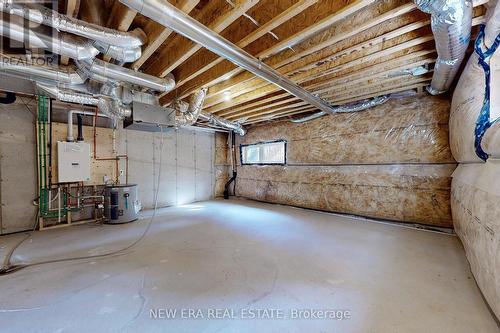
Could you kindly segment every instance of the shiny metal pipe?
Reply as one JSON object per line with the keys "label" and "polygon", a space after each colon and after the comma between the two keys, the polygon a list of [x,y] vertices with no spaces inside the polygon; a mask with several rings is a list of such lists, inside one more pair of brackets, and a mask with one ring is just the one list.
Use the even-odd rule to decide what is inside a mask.
{"label": "shiny metal pipe", "polygon": [[178,33],[206,48],[224,58],[262,78],[267,81],[274,84],[298,98],[314,106],[323,111],[330,113],[334,112],[328,102],[325,101],[307,91],[292,81],[234,44],[230,42],[178,9],[167,1],[157,0],[119,0],[125,5],[137,11],[141,14]]}

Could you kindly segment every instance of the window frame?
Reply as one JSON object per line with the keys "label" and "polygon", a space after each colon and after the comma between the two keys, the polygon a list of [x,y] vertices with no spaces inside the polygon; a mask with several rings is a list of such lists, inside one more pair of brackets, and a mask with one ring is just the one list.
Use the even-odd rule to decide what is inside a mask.
{"label": "window frame", "polygon": [[[287,140],[281,139],[277,140],[269,141],[260,141],[255,143],[247,144],[240,144],[239,149],[240,158],[240,162],[242,166],[270,166],[268,165],[275,166],[283,166],[287,165],[287,157],[288,153]],[[244,163],[243,158],[243,149],[244,147],[260,145],[266,144],[270,144],[272,143],[283,143],[284,145],[284,162],[282,163]]]}

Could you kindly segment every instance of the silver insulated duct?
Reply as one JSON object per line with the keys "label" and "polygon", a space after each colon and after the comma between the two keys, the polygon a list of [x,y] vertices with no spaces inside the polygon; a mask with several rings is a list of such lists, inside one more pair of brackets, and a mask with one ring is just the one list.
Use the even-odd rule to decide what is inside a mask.
{"label": "silver insulated duct", "polygon": [[21,77],[30,79],[32,81],[37,81],[40,79],[44,79],[48,81],[70,85],[79,85],[84,83],[84,80],[76,72],[69,70],[65,71],[44,66],[37,66],[26,63],[19,64],[15,60],[4,58],[0,63],[0,70],[3,71],[19,74]]}
{"label": "silver insulated duct", "polygon": [[137,11],[141,14],[151,19],[206,48],[211,51],[269,82],[274,84],[298,98],[316,107],[320,110],[325,112],[334,113],[329,103],[312,94],[258,59],[222,37],[218,34],[206,27],[165,0],[119,0],[125,5]]}
{"label": "silver insulated duct", "polygon": [[199,116],[199,120],[205,121],[214,126],[223,128],[234,131],[236,133],[241,136],[243,136],[246,134],[246,130],[244,129],[240,123],[227,120],[209,113],[200,112]]}
{"label": "silver insulated duct", "polygon": [[[350,104],[339,106],[333,108],[336,113],[342,113],[357,112],[366,110],[375,106],[383,104],[390,99],[390,95],[385,95],[377,97],[372,99],[366,100],[352,104]],[[310,121],[316,119],[328,114],[323,112],[318,112],[308,116],[296,119],[292,119],[291,122],[297,123],[301,123]]]}
{"label": "silver insulated duct", "polygon": [[100,53],[88,40],[67,34],[59,33],[54,36],[49,34],[42,29],[30,29],[24,26],[22,18],[11,16],[6,20],[2,19],[9,14],[4,14],[4,17],[0,18],[0,35],[25,44],[26,48],[40,48],[49,50],[56,54],[67,56],[74,59],[81,60],[94,58]]}
{"label": "silver insulated duct", "polygon": [[59,13],[50,9],[41,6],[33,7],[26,7],[15,2],[15,0],[0,0],[0,10],[7,13],[21,17],[33,22],[52,27],[57,30],[66,32],[84,37],[107,44],[127,48],[136,48],[146,43],[147,38],[144,32],[139,29],[129,32],[123,32],[116,30],[103,27],[70,17]]}
{"label": "silver insulated duct", "polygon": [[438,55],[431,84],[427,89],[430,94],[435,95],[443,93],[448,90],[457,74],[466,52],[470,39],[472,22],[473,6],[471,0],[413,0],[421,11],[431,14],[431,25],[435,40]]}
{"label": "silver insulated duct", "polygon": [[204,101],[206,96],[207,89],[205,88],[198,91],[191,95],[189,104],[181,100],[177,100],[172,103],[171,107],[179,113],[176,116],[176,124],[179,126],[193,125],[197,121],[203,106]]}

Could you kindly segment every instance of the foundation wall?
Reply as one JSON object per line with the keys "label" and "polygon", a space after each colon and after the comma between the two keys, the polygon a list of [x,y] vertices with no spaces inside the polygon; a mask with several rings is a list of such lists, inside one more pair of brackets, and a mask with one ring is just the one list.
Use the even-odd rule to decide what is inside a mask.
{"label": "foundation wall", "polygon": [[236,195],[257,200],[336,212],[348,213],[371,217],[443,227],[452,227],[450,204],[451,175],[456,165],[449,148],[448,135],[448,122],[450,102],[441,98],[425,95],[389,101],[385,104],[363,112],[326,116],[306,123],[296,124],[286,120],[249,128],[247,136],[237,138],[238,157],[240,144],[249,144],[283,139],[287,141],[287,164],[283,166],[242,166],[239,159]]}

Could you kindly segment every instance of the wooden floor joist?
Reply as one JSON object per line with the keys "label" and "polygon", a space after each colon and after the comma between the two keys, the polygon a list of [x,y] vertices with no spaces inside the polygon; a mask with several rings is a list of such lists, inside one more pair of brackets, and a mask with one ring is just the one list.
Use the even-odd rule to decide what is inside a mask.
{"label": "wooden floor joist", "polygon": [[[430,16],[417,9],[412,0],[283,0],[278,2],[274,0],[165,0],[297,84],[333,104],[351,102],[385,91],[393,91],[414,86],[418,89],[428,83],[436,57],[434,39],[430,26]],[[313,111],[314,107],[210,51],[127,7],[118,0],[64,0],[66,13],[88,21],[122,31],[129,31],[139,27],[144,30],[148,39],[138,60],[125,66],[159,77],[172,73],[176,80],[176,89],[160,96],[160,103],[165,106],[177,99],[185,99],[200,88],[209,88],[203,111],[231,120],[245,120],[245,123],[254,123]],[[473,27],[483,22],[487,0],[474,0]],[[425,66],[429,73],[419,76],[412,76],[407,73],[420,66]],[[64,63],[68,60],[62,57],[60,62]]]}
{"label": "wooden floor joist", "polygon": [[[146,71],[150,74],[163,77],[177,67],[203,47],[199,45],[187,40],[184,37],[178,36],[169,47],[162,51],[157,61],[154,62]],[[217,17],[214,21],[209,23],[208,27],[215,32],[219,33],[225,29],[244,14],[250,9],[257,4],[261,0],[238,0],[234,2],[234,7],[227,10],[225,14]],[[211,8],[212,4],[207,4],[207,11],[202,14],[210,17],[214,12],[217,13],[220,8]],[[215,1],[210,2],[215,4]]]}
{"label": "wooden floor joist", "polygon": [[[329,26],[344,19],[354,12],[372,4],[374,0],[357,0],[350,5],[345,7],[330,15],[318,22],[308,26],[304,29],[297,32],[291,35],[282,41],[276,43],[271,47],[254,55],[258,58],[265,58],[281,51],[286,47],[294,45],[299,42],[307,39]],[[165,96],[161,100],[162,105],[170,103],[172,99],[176,97],[184,98],[196,90],[202,87],[208,87],[221,81],[225,78],[242,72],[244,71],[229,63],[225,65],[221,62],[220,66],[216,66],[205,72],[203,74],[187,83],[179,89]],[[325,10],[330,5],[325,0]],[[314,16],[308,17],[310,19],[314,19]]]}

